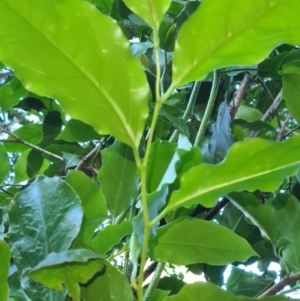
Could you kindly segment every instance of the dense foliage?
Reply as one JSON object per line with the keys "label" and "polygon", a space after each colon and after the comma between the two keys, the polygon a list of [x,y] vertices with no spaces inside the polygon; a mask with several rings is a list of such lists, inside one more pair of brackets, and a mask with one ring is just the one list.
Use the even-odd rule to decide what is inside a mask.
{"label": "dense foliage", "polygon": [[[210,0],[196,1],[174,0],[0,0],[0,301],[59,301],[63,300],[88,301],[127,301],[246,300],[263,297],[267,300],[286,300],[286,288],[291,292],[297,290],[300,277],[300,137],[299,133],[300,111],[300,32],[299,4],[298,0]],[[202,274],[206,281],[187,284],[175,270],[175,266],[183,266],[196,275]],[[258,272],[244,268],[254,264]],[[276,263],[281,268],[276,272],[271,268]]]}

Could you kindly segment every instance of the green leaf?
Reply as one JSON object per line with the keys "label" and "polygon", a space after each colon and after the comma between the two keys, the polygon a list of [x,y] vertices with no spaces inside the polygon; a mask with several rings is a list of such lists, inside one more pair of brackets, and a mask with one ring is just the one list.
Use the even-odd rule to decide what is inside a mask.
{"label": "green leaf", "polygon": [[278,188],[282,180],[288,176],[295,174],[299,170],[300,164],[299,152],[300,140],[300,136],[295,136],[287,141],[280,143],[257,138],[235,143],[230,149],[224,161],[218,165],[201,164],[190,169],[181,179],[181,190],[173,192],[165,211],[166,212],[172,211],[181,206],[187,207],[199,203],[206,207],[211,207],[215,205],[219,197],[231,192],[244,190],[253,191],[257,189],[265,191],[272,191]]}
{"label": "green leaf", "polygon": [[106,150],[103,155],[103,164],[98,174],[98,178],[101,184],[103,192],[106,198],[108,208],[114,217],[118,216],[122,211],[129,207],[130,203],[137,195],[139,187],[139,178],[136,165],[134,161],[132,150],[131,148],[117,141],[113,145]]}
{"label": "green leaf", "polygon": [[43,155],[39,152],[35,150],[30,150],[30,152],[28,153],[26,165],[26,172],[29,178],[32,178],[37,175],[39,171],[42,167],[43,165],[44,159]]}
{"label": "green leaf", "polygon": [[[36,145],[42,140],[43,136],[42,126],[39,124],[30,123],[19,128],[13,132],[16,135],[21,139],[32,144]],[[19,143],[8,143],[10,142],[6,143],[5,144],[7,151],[12,152],[21,152],[25,151],[29,149],[29,147]],[[9,135],[7,139],[10,140],[15,140],[14,136]]]}
{"label": "green leaf", "polygon": [[300,43],[299,31],[300,21],[297,13],[298,5],[294,0],[289,0],[285,1],[277,0],[272,1],[266,0],[255,0],[250,2],[246,1],[232,0],[213,0],[202,2],[199,9],[183,24],[179,33],[175,46],[173,68],[173,88],[195,80],[202,80],[212,70],[232,65],[251,65],[262,61],[270,52],[274,48],[283,43],[287,43],[296,45]]}
{"label": "green leaf", "polygon": [[28,156],[31,151],[30,149],[26,151],[21,153],[16,162],[13,168],[13,171],[15,176],[14,183],[16,184],[29,179],[29,177],[26,171],[27,167],[27,160]]}
{"label": "green leaf", "polygon": [[118,270],[106,261],[104,269],[104,272],[95,275],[95,277],[87,284],[81,286],[82,297],[83,301],[97,301],[101,300],[110,301],[133,301],[134,299],[131,288],[126,277]]}
{"label": "green leaf", "polygon": [[50,135],[52,135],[56,137],[60,133],[62,125],[62,121],[60,112],[56,111],[51,111],[46,114],[43,124],[43,129],[44,137]]}
{"label": "green leaf", "polygon": [[159,26],[162,20],[164,15],[167,11],[171,4],[172,0],[161,0],[157,1],[141,0],[124,0],[125,3],[131,10],[142,18],[152,27],[154,31],[158,32]]}
{"label": "green leaf", "polygon": [[19,80],[15,77],[10,81],[10,82],[0,87],[0,107],[2,111],[6,111],[10,109],[14,106],[18,104],[21,98],[25,97],[28,93]]}
{"label": "green leaf", "polygon": [[277,220],[273,211],[267,206],[262,204],[255,196],[248,193],[242,192],[239,193],[235,192],[227,196],[233,205],[241,211],[242,211],[246,218],[254,225],[258,227],[261,232],[261,235],[272,243],[274,243],[277,238],[278,233],[276,225]]}
{"label": "green leaf", "polygon": [[282,94],[283,92],[283,97],[286,101],[287,107],[292,117],[296,120],[299,125],[300,123],[300,104],[299,100],[300,94],[300,60],[296,60],[298,61],[293,61],[283,65],[283,69],[282,80],[283,87]]}
{"label": "green leaf", "polygon": [[244,269],[240,269],[236,267],[232,267],[230,275],[227,281],[226,286],[227,290],[235,294],[236,295],[240,295],[255,298],[253,297],[257,297],[267,289],[274,283],[274,279],[271,278],[265,275],[257,275],[253,273],[245,271]]}
{"label": "green leaf", "polygon": [[86,283],[97,272],[101,271],[104,265],[99,256],[92,251],[87,249],[79,249],[56,253],[51,253],[28,273],[29,278],[44,285],[44,286],[63,292],[64,290],[63,284],[68,288],[70,296],[76,301],[80,301],[80,292],[79,283]]}
{"label": "green leaf", "polygon": [[[60,1],[54,0],[50,2],[37,0],[31,0],[23,2],[16,0],[2,0],[0,4],[0,25],[2,29],[0,37],[0,59],[9,67],[13,69],[27,89],[39,95],[45,95],[58,100],[67,114],[93,126],[101,134],[111,134],[121,141],[137,149],[139,144],[147,114],[148,85],[139,63],[131,54],[129,43],[116,23],[110,18],[102,14],[92,5],[85,1],[73,0]],[[117,65],[118,77],[113,71]],[[33,48],[36,50],[33,56]]]}
{"label": "green leaf", "polygon": [[[186,284],[180,291],[177,295],[171,296],[166,297],[163,301],[190,301],[199,300],[199,296],[201,296],[201,300],[210,301],[222,300],[223,301],[249,301],[254,300],[246,297],[233,295],[231,292],[223,290],[217,286],[209,282],[197,282],[190,284]],[[285,301],[290,300],[282,296],[276,295],[278,296],[274,296],[268,297],[263,298],[264,301]]]}
{"label": "green leaf", "polygon": [[108,14],[109,15],[111,11],[114,1],[115,0],[91,0],[92,3],[98,6],[101,11],[105,14]]}
{"label": "green leaf", "polygon": [[18,268],[22,273],[33,267],[46,257],[49,253],[54,252],[66,251],[70,246],[73,240],[77,235],[79,231],[82,218],[82,210],[79,204],[79,198],[71,188],[65,182],[58,178],[46,178],[39,175],[32,184],[15,196],[9,208],[10,230],[9,232],[12,244],[12,254],[14,261]]}
{"label": "green leaf", "polygon": [[[168,188],[169,187],[165,186],[160,190],[147,195],[147,202],[148,216],[150,221],[154,219],[158,214],[159,210],[165,205],[167,196],[168,196]],[[133,229],[139,241],[139,243],[141,247],[143,246],[145,225],[142,210],[140,210],[139,214],[132,219]],[[150,235],[155,236],[156,234],[156,228],[158,227],[159,223],[155,224],[151,229]]]}
{"label": "green leaf", "polygon": [[91,245],[96,252],[101,255],[104,256],[109,249],[120,242],[122,238],[132,233],[132,225],[130,221],[126,220],[122,222],[122,223],[114,225],[109,225],[103,229],[99,231],[99,233],[93,239],[91,243]]}
{"label": "green leaf", "polygon": [[275,131],[274,127],[268,123],[264,122],[260,120],[255,121],[251,122],[247,122],[246,120],[240,119],[236,119],[232,122],[234,126],[235,125],[238,125],[247,129],[254,131],[266,130],[271,131]]}
{"label": "green leaf", "polygon": [[154,239],[150,247],[152,260],[167,262],[179,265],[184,265],[196,263],[205,263],[213,265],[219,265],[228,264],[237,261],[244,261],[257,254],[251,247],[246,240],[224,227],[213,223],[209,221],[189,218],[183,218],[157,229],[157,243]]}
{"label": "green leaf", "polygon": [[75,155],[68,153],[62,151],[61,153],[64,160],[65,171],[69,170],[68,169],[76,167],[81,161],[81,156],[77,155]]}
{"label": "green leaf", "polygon": [[7,300],[9,295],[8,278],[10,267],[10,248],[8,244],[4,241],[0,240],[0,260],[1,264],[0,275],[0,300],[4,300],[3,301]]}
{"label": "green leaf", "polygon": [[79,171],[74,170],[69,172],[67,176],[66,181],[74,190],[80,198],[84,213],[80,231],[78,237],[82,242],[89,245],[94,233],[95,229],[99,226],[103,219],[107,217],[107,208],[105,199],[101,189],[93,180],[88,177],[83,173]]}
{"label": "green leaf", "polygon": [[70,142],[84,142],[95,139],[100,139],[100,134],[96,133],[92,126],[89,125],[79,120],[74,119],[70,119],[67,123],[65,127],[58,137],[55,139],[59,139],[64,140]]}
{"label": "green leaf", "polygon": [[149,157],[147,168],[147,192],[150,193],[160,189],[165,184],[170,184],[175,180],[176,176],[176,172],[175,168],[176,164],[179,160],[179,157],[176,151],[178,145],[165,141],[157,140],[152,144]]}
{"label": "green leaf", "polygon": [[300,242],[299,238],[300,224],[300,207],[299,202],[294,196],[286,194],[277,194],[272,200],[272,202],[277,220],[277,227],[279,232],[279,236],[277,241],[277,245],[280,250],[282,254],[282,259],[286,266],[289,268],[290,272],[295,272],[299,271],[300,267]]}
{"label": "green leaf", "polygon": [[10,165],[9,158],[7,154],[7,151],[4,145],[0,143],[0,160],[1,164],[0,173],[0,184],[2,184],[6,178],[6,177],[8,174],[10,169]]}

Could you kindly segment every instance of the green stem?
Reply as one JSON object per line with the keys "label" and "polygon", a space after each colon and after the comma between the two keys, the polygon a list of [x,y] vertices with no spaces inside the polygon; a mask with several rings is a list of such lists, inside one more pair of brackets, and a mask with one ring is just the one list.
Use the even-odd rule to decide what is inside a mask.
{"label": "green stem", "polygon": [[144,301],[149,301],[151,298],[155,289],[156,289],[158,283],[160,279],[160,277],[164,269],[165,265],[165,263],[159,262],[156,268],[152,279],[148,286],[146,291],[144,295]]}
{"label": "green stem", "polygon": [[201,142],[204,136],[205,131],[212,111],[213,109],[217,93],[220,76],[220,71],[216,70],[215,69],[214,73],[211,91],[207,106],[203,117],[199,128],[197,134],[194,144],[194,146],[200,145]]}
{"label": "green stem", "polygon": [[139,301],[143,301],[143,292],[144,272],[147,256],[148,242],[149,244],[151,226],[148,213],[147,202],[146,176],[147,165],[150,153],[151,145],[153,139],[155,127],[158,118],[159,112],[162,102],[160,95],[160,79],[161,75],[159,55],[159,42],[158,35],[157,31],[154,35],[154,46],[156,62],[156,78],[155,87],[156,99],[156,103],[150,127],[149,132],[144,159],[142,163],[138,165],[141,177],[141,198],[142,208],[144,223],[144,235],[143,244],[141,252],[141,259],[139,271],[138,282],[136,286],[137,296]]}
{"label": "green stem", "polygon": [[[189,117],[190,117],[195,104],[196,100],[201,84],[201,82],[200,81],[196,81],[194,85],[189,99],[188,104],[184,113],[183,118],[183,119],[186,123]],[[179,134],[179,131],[176,129],[173,133],[169,140],[169,142],[174,143],[176,140]]]}

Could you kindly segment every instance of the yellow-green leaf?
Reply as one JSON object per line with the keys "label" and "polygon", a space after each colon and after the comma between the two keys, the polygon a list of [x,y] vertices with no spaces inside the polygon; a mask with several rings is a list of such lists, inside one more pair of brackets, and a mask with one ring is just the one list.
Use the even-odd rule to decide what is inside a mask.
{"label": "yellow-green leaf", "polygon": [[116,23],[109,17],[102,14],[91,4],[86,1],[74,0],[54,0],[50,1],[38,0],[19,1],[15,0],[0,0],[0,60],[14,70],[26,89],[41,95],[49,96],[59,101],[67,114],[73,117],[91,125],[101,134],[111,134],[121,141],[135,148],[138,147],[147,114],[148,85],[139,62],[132,56],[129,43]]}
{"label": "yellow-green leaf", "polygon": [[175,47],[173,69],[173,88],[195,80],[202,80],[211,70],[231,65],[251,65],[262,61],[270,52],[274,48],[283,43],[299,44],[300,40],[299,29],[300,31],[299,5],[298,1],[292,0],[254,0],[250,1],[230,0],[204,0],[197,11],[182,25]]}
{"label": "yellow-green leaf", "polygon": [[300,143],[300,136],[295,136],[285,142],[279,143],[258,138],[236,143],[231,147],[225,160],[218,165],[202,164],[192,168],[181,177],[181,188],[173,193],[167,206],[165,212],[172,211],[181,206],[187,207],[199,203],[206,207],[211,207],[215,205],[219,197],[231,192],[244,190],[253,191],[257,189],[265,191],[272,191],[276,189],[280,186],[282,180],[298,171],[300,167],[300,157],[299,153]]}
{"label": "yellow-green leaf", "polygon": [[125,4],[135,13],[145,20],[156,32],[158,32],[159,26],[162,20],[164,15],[167,11],[172,1],[170,0],[124,0]]}

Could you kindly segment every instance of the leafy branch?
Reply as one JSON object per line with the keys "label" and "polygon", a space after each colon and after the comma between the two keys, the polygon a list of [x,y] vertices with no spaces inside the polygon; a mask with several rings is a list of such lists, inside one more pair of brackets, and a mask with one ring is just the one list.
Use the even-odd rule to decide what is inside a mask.
{"label": "leafy branch", "polygon": [[19,137],[15,134],[3,128],[0,128],[0,132],[3,132],[8,134],[15,138],[16,139],[1,139],[0,142],[7,143],[17,143],[22,144],[29,147],[30,148],[43,154],[63,162],[64,160],[62,157],[52,153],[39,147],[24,140]]}

